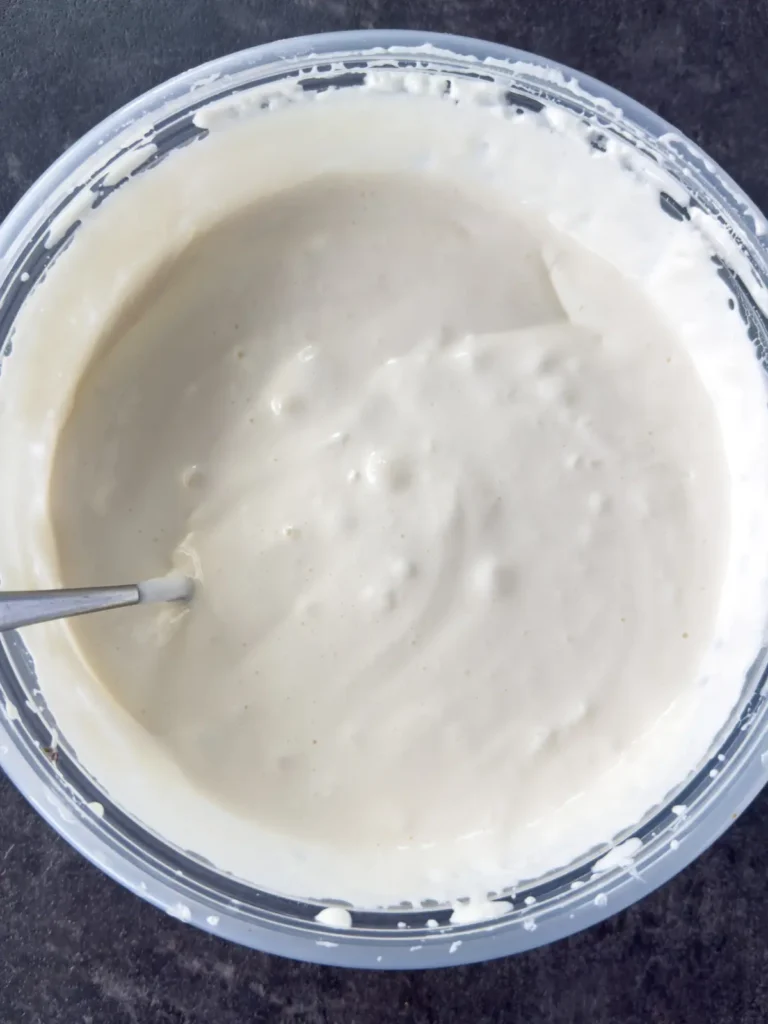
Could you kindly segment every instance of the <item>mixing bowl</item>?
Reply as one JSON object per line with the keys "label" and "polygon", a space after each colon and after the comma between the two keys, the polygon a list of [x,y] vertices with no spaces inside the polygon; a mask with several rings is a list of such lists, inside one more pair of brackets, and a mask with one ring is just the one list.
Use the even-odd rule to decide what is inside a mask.
{"label": "mixing bowl", "polygon": [[[526,950],[588,927],[642,897],[685,867],[735,819],[768,779],[768,651],[761,651],[744,683],[742,698],[706,761],[667,801],[610,848],[598,849],[563,870],[516,889],[512,913],[486,924],[449,925],[450,907],[405,905],[374,912],[352,911],[352,928],[338,931],[316,921],[317,905],[257,890],[187,852],[172,847],[115,804],[80,763],[57,726],[36,683],[32,661],[19,635],[5,634],[0,645],[0,765],[39,813],[91,862],[142,898],[198,927],[254,948],[310,961],[367,968],[422,968],[483,960]],[[688,199],[685,204],[663,192],[659,200],[669,216],[685,219],[696,205],[735,236],[743,255],[738,271],[724,259],[717,261],[765,366],[768,330],[754,297],[768,276],[762,220],[739,188],[694,145],[646,109],[603,84],[535,56],[471,39],[422,33],[377,31],[340,33],[295,39],[246,50],[187,72],[130,103],[82,138],[35,183],[0,227],[0,348],[6,358],[12,348],[14,318],[35,283],[69,243],[84,210],[106,200],[135,173],[152,173],[152,165],[174,148],[191,144],[205,131],[193,122],[195,112],[232,94],[299,75],[304,89],[355,88],[369,69],[400,68],[410,73],[474,79],[493,76],[504,83],[510,107],[539,110],[544,104],[566,108],[594,126],[593,143],[599,149],[607,136],[617,136],[677,180]],[[5,381],[0,373],[0,402]]]}

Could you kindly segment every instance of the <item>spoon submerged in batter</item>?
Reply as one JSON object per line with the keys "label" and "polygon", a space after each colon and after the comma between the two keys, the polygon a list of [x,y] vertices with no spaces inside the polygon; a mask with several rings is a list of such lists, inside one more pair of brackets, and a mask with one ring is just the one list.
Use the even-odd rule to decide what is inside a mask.
{"label": "spoon submerged in batter", "polygon": [[87,588],[0,592],[0,631],[17,629],[28,625],[100,611],[140,604],[191,600],[193,592],[193,581],[179,572],[172,572],[164,576],[133,584]]}

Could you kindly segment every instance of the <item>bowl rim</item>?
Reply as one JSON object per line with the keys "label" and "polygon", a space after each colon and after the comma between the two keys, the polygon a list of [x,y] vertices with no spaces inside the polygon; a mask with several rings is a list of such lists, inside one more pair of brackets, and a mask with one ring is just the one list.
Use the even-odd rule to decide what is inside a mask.
{"label": "bowl rim", "polygon": [[[74,814],[62,804],[21,746],[17,708],[0,715],[0,766],[24,796],[62,837],[96,866],[143,899],[210,932],[264,951],[318,963],[385,969],[445,966],[491,959],[543,945],[587,928],[633,903],[686,867],[730,825],[768,781],[768,755],[764,762],[757,748],[768,743],[768,712],[763,691],[768,677],[768,658],[763,650],[756,664],[754,694],[714,756],[695,777],[714,770],[714,759],[730,740],[737,745],[735,768],[712,785],[706,812],[682,821],[678,844],[632,872],[620,867],[599,876],[597,897],[592,886],[553,907],[479,925],[442,927],[431,932],[409,928],[387,934],[370,934],[363,925],[344,933],[303,919],[298,925],[247,921],[234,902],[227,907],[193,898],[166,867],[164,879],[153,875],[149,886],[145,865],[129,863],[116,852],[97,813]],[[766,253],[758,210],[736,183],[696,146],[660,117],[614,88],[557,62],[501,44],[461,36],[419,31],[376,29],[306,35],[250,47],[197,66],[153,87],[105,118],[68,148],[30,187],[0,224],[0,289],[13,270],[17,249],[44,203],[100,153],[108,155],[111,144],[168,106],[197,96],[203,102],[230,77],[241,72],[257,74],[265,65],[334,55],[351,59],[398,54],[411,55],[421,47],[431,47],[479,69],[484,61],[526,65],[559,73],[587,94],[613,104],[630,121],[660,135],[673,134],[685,144],[687,158],[709,169],[723,189],[727,206],[751,246],[764,258]],[[13,652],[3,637],[0,679],[13,670]]]}

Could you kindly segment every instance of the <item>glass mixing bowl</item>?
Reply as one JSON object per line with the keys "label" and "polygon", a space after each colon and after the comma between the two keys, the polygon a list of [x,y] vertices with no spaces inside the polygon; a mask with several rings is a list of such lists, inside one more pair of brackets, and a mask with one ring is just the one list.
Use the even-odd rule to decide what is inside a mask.
{"label": "glass mixing bowl", "polygon": [[[450,907],[405,905],[377,912],[352,912],[352,927],[339,932],[314,920],[319,906],[260,891],[171,846],[116,805],[82,767],[53,720],[35,680],[33,664],[20,636],[9,632],[0,643],[0,765],[35,808],[73,846],[114,879],[163,910],[204,929],[254,948],[309,961],[368,968],[421,968],[478,961],[523,951],[581,930],[636,901],[680,871],[737,817],[768,779],[768,651],[762,651],[745,681],[742,700],[704,765],[640,825],[616,840],[619,850],[599,849],[563,870],[516,889],[513,911],[492,923],[450,926]],[[728,283],[765,366],[768,330],[749,289],[768,278],[762,220],[739,188],[694,145],[649,111],[599,82],[532,55],[472,39],[413,32],[370,31],[299,38],[242,51],[187,72],[130,103],[78,141],[30,189],[0,227],[0,351],[9,354],[15,316],[32,287],[78,229],[78,213],[101,202],[133,172],[152,173],[151,165],[173,148],[193,143],[202,131],[193,123],[194,112],[231,94],[302,73],[304,89],[354,88],[370,68],[400,68],[420,74],[445,74],[472,79],[493,76],[505,82],[509,105],[537,110],[548,103],[567,108],[594,125],[594,144],[613,134],[638,149],[676,179],[690,198],[685,206],[662,193],[660,202],[670,217],[687,218],[689,206],[698,205],[726,226],[738,241],[750,271],[741,276],[723,260],[718,271]]]}

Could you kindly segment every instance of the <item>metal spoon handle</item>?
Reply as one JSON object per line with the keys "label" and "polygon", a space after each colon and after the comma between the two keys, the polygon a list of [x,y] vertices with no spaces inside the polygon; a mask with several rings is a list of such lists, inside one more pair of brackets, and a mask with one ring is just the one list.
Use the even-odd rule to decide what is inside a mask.
{"label": "metal spoon handle", "polygon": [[0,631],[16,629],[25,626],[65,617],[70,617],[92,612],[134,605],[143,600],[138,584],[120,585],[120,586],[34,591],[0,592]]}

